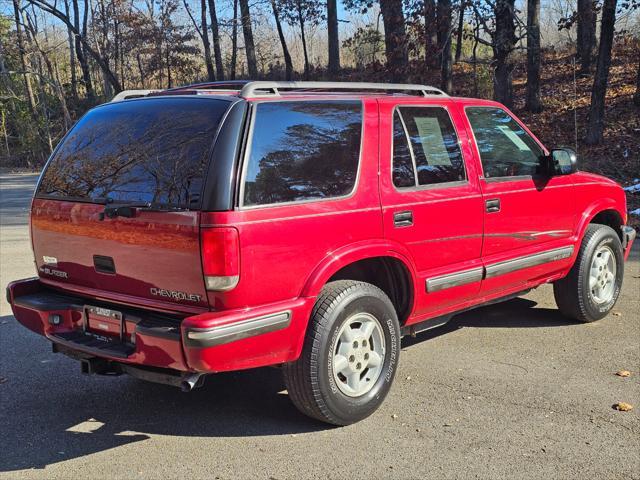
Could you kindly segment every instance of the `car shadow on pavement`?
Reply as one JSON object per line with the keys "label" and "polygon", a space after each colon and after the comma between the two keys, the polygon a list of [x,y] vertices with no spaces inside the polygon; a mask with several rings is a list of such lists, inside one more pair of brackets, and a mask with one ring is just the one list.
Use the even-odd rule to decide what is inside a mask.
{"label": "car shadow on pavement", "polygon": [[[326,430],[332,427],[309,418],[298,412],[289,399],[278,368],[266,368],[208,376],[204,386],[189,393],[184,393],[174,387],[144,382],[127,376],[111,377],[82,375],[78,363],[60,354],[50,354],[42,345],[43,339],[25,331],[23,335],[19,333],[20,352],[2,352],[0,390],[1,405],[0,420],[1,436],[0,473],[26,469],[43,469],[48,465],[147,440],[152,436],[203,437],[238,437],[288,435]],[[0,318],[15,325],[2,325],[1,334],[18,333],[20,328],[11,315]],[[29,351],[44,353],[29,355]]]}
{"label": "car shadow on pavement", "polygon": [[419,333],[414,337],[403,337],[402,347],[406,348],[452,332],[458,329],[467,327],[476,328],[525,328],[558,327],[580,324],[578,322],[562,315],[558,309],[542,308],[537,308],[537,302],[524,298],[519,297],[496,304],[475,308],[466,312],[453,316],[450,321],[443,326]]}
{"label": "car shadow on pavement", "polygon": [[[143,382],[126,376],[116,377],[85,376],[80,374],[78,363],[59,354],[42,354],[39,363],[28,351],[43,351],[43,339],[20,329],[11,315],[0,318],[11,325],[3,325],[3,334],[18,334],[20,345],[15,352],[3,352],[1,376],[7,379],[0,386],[2,405],[3,452],[0,461],[0,471],[12,471],[32,468],[41,469],[51,464],[96,453],[148,439],[153,435],[196,437],[238,437],[293,434],[325,430],[332,427],[312,420],[299,413],[290,402],[278,368],[268,368],[220,374],[209,376],[204,386],[187,394],[173,387]],[[479,308],[455,317],[445,326],[403,340],[403,348],[464,327],[520,328],[561,326],[574,323],[560,315],[557,310],[534,308],[536,302],[518,298],[502,304]],[[24,365],[5,365],[11,357],[16,364],[20,360]]]}

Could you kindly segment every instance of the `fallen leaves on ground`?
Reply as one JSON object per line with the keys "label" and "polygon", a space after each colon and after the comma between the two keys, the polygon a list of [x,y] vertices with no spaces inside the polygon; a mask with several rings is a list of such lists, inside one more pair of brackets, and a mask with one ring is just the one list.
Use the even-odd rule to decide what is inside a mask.
{"label": "fallen leaves on ground", "polygon": [[615,409],[619,411],[625,412],[629,411],[633,409],[633,405],[630,404],[625,402],[619,402],[611,406]]}

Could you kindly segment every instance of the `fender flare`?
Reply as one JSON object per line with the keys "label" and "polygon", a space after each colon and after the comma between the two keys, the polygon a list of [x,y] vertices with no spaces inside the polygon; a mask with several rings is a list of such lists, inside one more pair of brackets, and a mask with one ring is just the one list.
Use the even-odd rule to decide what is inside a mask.
{"label": "fender flare", "polygon": [[408,250],[400,244],[381,239],[356,242],[342,247],[327,254],[318,264],[305,282],[300,296],[311,297],[317,296],[323,287],[332,276],[341,269],[358,261],[378,257],[390,257],[401,261],[409,273],[414,291],[418,282],[415,265]]}
{"label": "fender flare", "polygon": [[607,197],[596,200],[592,203],[583,211],[581,216],[578,220],[576,228],[576,240],[578,243],[576,250],[579,250],[579,245],[583,238],[587,228],[595,216],[604,211],[611,210],[617,212],[624,224],[625,212],[620,212],[619,203],[611,197]]}

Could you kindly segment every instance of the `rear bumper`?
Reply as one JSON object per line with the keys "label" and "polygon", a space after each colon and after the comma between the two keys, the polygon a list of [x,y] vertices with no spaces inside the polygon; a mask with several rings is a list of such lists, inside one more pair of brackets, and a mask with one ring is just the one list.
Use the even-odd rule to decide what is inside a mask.
{"label": "rear bumper", "polygon": [[631,227],[625,225],[621,227],[622,233],[622,243],[624,254],[625,260],[628,259],[633,243],[636,237],[636,231]]}
{"label": "rear bumper", "polygon": [[[27,328],[47,338],[66,352],[76,351],[89,356],[123,364],[163,368],[177,371],[210,373],[251,368],[288,362],[298,357],[314,298],[302,298],[249,309],[208,312],[196,316],[180,317],[90,299],[55,291],[34,278],[15,282],[7,285],[7,297],[16,319]],[[86,330],[86,311],[88,305],[122,312],[121,333],[119,338],[108,337]]]}

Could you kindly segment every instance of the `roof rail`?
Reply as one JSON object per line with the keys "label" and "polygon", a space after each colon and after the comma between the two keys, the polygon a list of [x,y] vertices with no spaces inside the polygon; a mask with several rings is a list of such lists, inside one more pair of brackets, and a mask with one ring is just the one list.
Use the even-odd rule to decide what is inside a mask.
{"label": "roof rail", "polygon": [[156,89],[140,89],[138,90],[126,90],[122,91],[117,94],[112,98],[111,102],[116,102],[134,98],[138,98],[147,96],[152,93],[160,91]]}
{"label": "roof rail", "polygon": [[445,92],[437,88],[425,85],[411,84],[400,84],[349,82],[290,82],[278,81],[274,82],[268,81],[253,81],[245,84],[241,89],[240,96],[246,98],[277,96],[283,91],[294,91],[323,90],[328,92],[343,91],[349,91],[354,92],[371,90],[372,91],[399,92],[397,93],[410,92],[418,93],[424,96],[436,95],[437,96],[448,96]]}
{"label": "roof rail", "polygon": [[221,81],[207,82],[191,84],[175,87],[165,90],[167,92],[177,91],[184,90],[214,90],[218,89],[229,90],[234,90],[238,91],[245,85],[251,81],[247,80],[229,80],[227,81]]}

